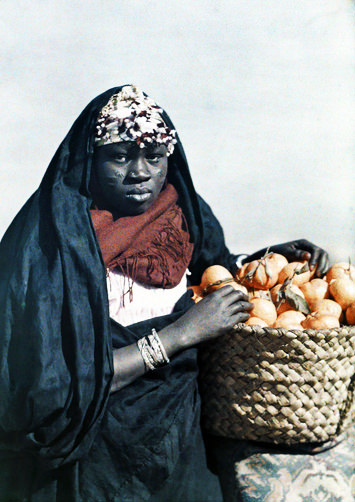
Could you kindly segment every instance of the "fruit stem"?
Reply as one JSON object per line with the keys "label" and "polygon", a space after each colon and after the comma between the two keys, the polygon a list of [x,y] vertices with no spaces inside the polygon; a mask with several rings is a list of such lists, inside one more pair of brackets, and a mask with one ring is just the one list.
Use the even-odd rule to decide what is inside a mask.
{"label": "fruit stem", "polygon": [[227,283],[237,282],[232,278],[226,278],[228,279],[219,280],[209,284],[202,290],[203,295],[206,295],[211,287],[216,286],[223,284],[229,284]]}

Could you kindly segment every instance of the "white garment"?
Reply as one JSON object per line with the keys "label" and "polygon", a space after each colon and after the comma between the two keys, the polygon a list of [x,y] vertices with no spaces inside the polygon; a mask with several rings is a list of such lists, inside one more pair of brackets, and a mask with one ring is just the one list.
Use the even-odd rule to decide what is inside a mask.
{"label": "white garment", "polygon": [[108,271],[107,280],[107,285],[110,317],[119,323],[125,326],[155,317],[170,314],[173,310],[176,303],[179,299],[187,290],[187,273],[184,274],[179,284],[173,288],[169,289],[165,289],[147,285],[132,280],[124,276],[116,270],[112,271]]}

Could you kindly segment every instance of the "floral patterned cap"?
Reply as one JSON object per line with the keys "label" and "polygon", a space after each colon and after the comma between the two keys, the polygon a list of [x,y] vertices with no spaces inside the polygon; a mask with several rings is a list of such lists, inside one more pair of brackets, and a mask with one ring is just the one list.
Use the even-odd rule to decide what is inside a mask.
{"label": "floral patterned cap", "polygon": [[97,121],[95,139],[95,145],[99,146],[126,141],[134,141],[142,148],[150,144],[164,144],[167,148],[167,155],[172,155],[177,140],[175,139],[176,131],[168,127],[163,120],[161,116],[162,109],[158,106],[152,98],[145,96],[141,90],[135,86],[129,85],[122,88],[120,92],[114,94],[100,112]]}

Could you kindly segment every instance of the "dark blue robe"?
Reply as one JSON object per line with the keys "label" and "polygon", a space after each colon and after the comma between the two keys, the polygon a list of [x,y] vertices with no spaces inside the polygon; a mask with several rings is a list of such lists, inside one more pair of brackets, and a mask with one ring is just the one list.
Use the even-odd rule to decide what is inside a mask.
{"label": "dark blue robe", "polygon": [[[93,140],[96,117],[111,95],[121,88],[114,88],[99,96],[89,104],[76,121],[55,154],[38,189],[18,214],[0,244],[0,501],[67,502],[151,501],[218,502],[220,495],[216,478],[207,470],[200,426],[200,401],[197,386],[197,348],[192,348],[174,356],[168,366],[146,374],[118,392],[109,394],[113,370],[112,349],[133,343],[153,327],[158,330],[177,319],[193,304],[188,292],[177,303],[173,314],[126,327],[110,321],[104,264],[90,217],[90,175],[94,146]],[[197,284],[205,267],[218,263],[232,270],[236,259],[225,246],[222,229],[209,207],[195,192],[180,140],[169,160],[168,179],[179,192],[178,203],[184,212],[194,249],[190,266],[192,284]],[[164,111],[163,117],[166,123],[174,127]]]}

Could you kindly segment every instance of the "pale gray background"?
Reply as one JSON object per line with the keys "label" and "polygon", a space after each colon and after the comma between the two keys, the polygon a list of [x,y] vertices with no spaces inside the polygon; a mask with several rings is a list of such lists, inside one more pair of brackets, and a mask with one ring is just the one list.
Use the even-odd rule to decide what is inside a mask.
{"label": "pale gray background", "polygon": [[0,0],[1,70],[0,229],[0,236],[24,202],[37,187],[53,154],[79,112],[96,95],[113,86],[125,83],[135,83],[158,101],[170,114],[183,141],[196,187],[212,206],[224,228],[228,245],[234,252],[250,252],[265,245],[305,236],[329,250],[332,260],[346,260],[350,254],[355,262],[354,157],[355,104],[354,85],[354,3],[349,0],[194,0],[186,1],[168,0],[25,1]]}

